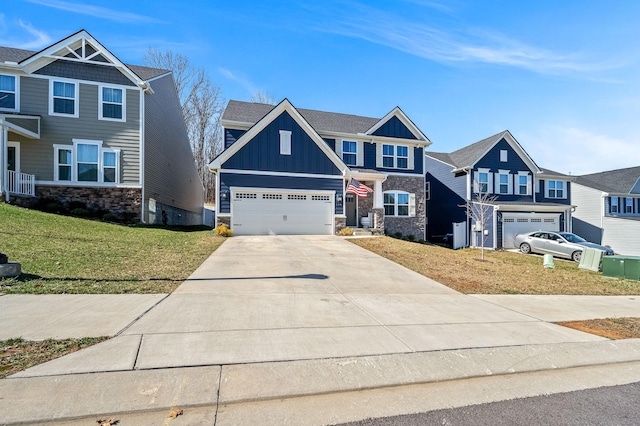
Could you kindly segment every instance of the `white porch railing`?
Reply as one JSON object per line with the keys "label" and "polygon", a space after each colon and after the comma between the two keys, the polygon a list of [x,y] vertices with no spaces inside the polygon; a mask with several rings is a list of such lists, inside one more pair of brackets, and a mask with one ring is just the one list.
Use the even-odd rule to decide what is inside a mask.
{"label": "white porch railing", "polygon": [[8,171],[8,192],[21,195],[35,196],[35,176],[30,174],[20,173],[13,171]]}

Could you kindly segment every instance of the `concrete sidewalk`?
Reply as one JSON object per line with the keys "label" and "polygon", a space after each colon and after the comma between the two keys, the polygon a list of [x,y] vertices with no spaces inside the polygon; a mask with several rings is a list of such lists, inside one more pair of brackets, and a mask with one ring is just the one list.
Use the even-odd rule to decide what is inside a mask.
{"label": "concrete sidewalk", "polygon": [[[98,414],[128,416],[134,425],[163,414],[172,406],[191,407],[194,418],[179,417],[174,424],[194,424],[217,417],[217,424],[240,424],[257,405],[337,393],[370,391],[380,388],[418,385],[507,374],[535,374],[540,371],[618,364],[622,370],[640,361],[640,341],[617,342],[551,324],[550,319],[574,315],[574,319],[637,315],[640,307],[635,297],[598,298],[590,297],[464,295],[336,237],[234,237],[226,242],[168,298],[160,294],[131,312],[153,308],[132,323],[125,319],[110,328],[117,337],[92,347],[29,369],[0,382],[0,401],[0,413],[7,412],[7,423],[27,420],[31,422],[80,418]],[[53,393],[59,397],[50,405],[37,399]],[[130,405],[108,395],[131,395]],[[326,417],[315,416],[306,424],[324,424]],[[76,398],[80,389],[85,399]]]}

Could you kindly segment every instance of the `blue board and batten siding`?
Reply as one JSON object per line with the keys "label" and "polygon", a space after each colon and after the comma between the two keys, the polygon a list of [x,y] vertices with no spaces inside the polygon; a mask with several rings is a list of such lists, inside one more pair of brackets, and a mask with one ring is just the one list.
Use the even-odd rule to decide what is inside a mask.
{"label": "blue board and batten siding", "polygon": [[[228,169],[296,173],[300,173],[332,175],[341,175],[342,173],[320,148],[289,114],[286,110],[270,123],[254,137],[238,150],[233,156],[223,163],[223,169]],[[291,143],[291,155],[280,155],[280,130],[292,130]]]}
{"label": "blue board and batten siding", "polygon": [[401,169],[393,168],[377,167],[377,159],[376,144],[367,142],[365,142],[363,150],[364,152],[364,168],[391,173],[399,172],[397,173],[423,174],[423,164],[424,148],[420,147],[408,148],[414,150],[413,155],[414,160],[413,169]]}
{"label": "blue board and batten siding", "polygon": [[546,190],[547,180],[555,180],[553,179],[542,179],[537,183],[539,192],[536,192],[535,196],[536,198],[536,202],[554,203],[561,204],[570,205],[571,195],[571,187],[570,182],[561,179],[557,179],[564,183],[564,198],[550,198],[546,197],[547,192]]}
{"label": "blue board and batten siding", "polygon": [[402,122],[402,121],[395,116],[393,116],[373,133],[373,135],[378,136],[398,138],[405,139],[409,139],[416,140],[417,138]]}
{"label": "blue board and batten siding", "polygon": [[[219,177],[220,181],[220,191],[230,193],[230,187],[262,188],[283,189],[334,191],[339,194],[342,194],[344,187],[344,182],[342,178],[323,178],[299,177],[268,175],[242,174],[228,173],[221,172]],[[230,196],[225,200],[220,200],[219,205],[219,213],[230,213]],[[338,207],[336,204],[335,214],[343,214],[342,206]]]}
{"label": "blue board and batten siding", "polygon": [[[465,204],[466,206],[466,200],[427,171],[426,177],[426,181],[429,182],[430,198],[427,202],[427,240],[434,242],[442,242],[442,237],[453,232],[453,223],[465,222],[467,218]],[[467,178],[458,178],[466,180]]]}

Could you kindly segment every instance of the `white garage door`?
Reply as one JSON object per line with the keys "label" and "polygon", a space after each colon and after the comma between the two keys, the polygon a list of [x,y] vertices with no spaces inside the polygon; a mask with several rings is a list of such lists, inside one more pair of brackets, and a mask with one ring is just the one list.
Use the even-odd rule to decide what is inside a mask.
{"label": "white garage door", "polygon": [[548,231],[559,231],[560,225],[559,214],[541,214],[519,213],[503,213],[502,219],[503,227],[503,249],[514,248],[513,240],[517,234],[530,232],[539,230]]}
{"label": "white garage door", "polygon": [[268,235],[272,234],[281,235],[305,235],[334,234],[333,215],[333,193],[312,191],[302,192],[263,189],[247,191],[232,191],[231,220],[231,226],[235,235]]}

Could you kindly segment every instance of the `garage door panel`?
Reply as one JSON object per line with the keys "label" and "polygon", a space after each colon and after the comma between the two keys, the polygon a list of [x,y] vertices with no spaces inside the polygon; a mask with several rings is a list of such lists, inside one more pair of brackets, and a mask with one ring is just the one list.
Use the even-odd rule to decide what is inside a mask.
{"label": "garage door panel", "polygon": [[503,214],[502,224],[503,226],[503,249],[515,248],[513,241],[516,235],[519,234],[541,230],[558,232],[560,228],[559,214],[523,214],[519,215],[511,214]]}
{"label": "garage door panel", "polygon": [[257,235],[278,234],[282,235],[305,234],[333,234],[333,196],[316,192],[294,193],[267,191],[263,192],[237,192],[232,201],[232,227],[237,235]]}

